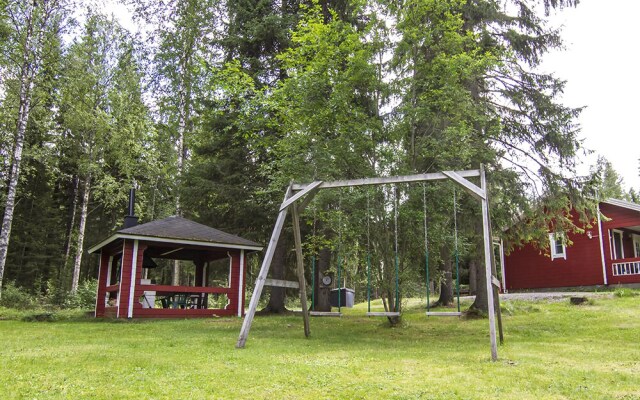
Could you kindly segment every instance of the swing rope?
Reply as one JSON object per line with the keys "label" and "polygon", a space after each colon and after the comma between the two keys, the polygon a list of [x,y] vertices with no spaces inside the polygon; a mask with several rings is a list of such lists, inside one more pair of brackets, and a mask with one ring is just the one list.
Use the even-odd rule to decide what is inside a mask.
{"label": "swing rope", "polygon": [[311,261],[312,267],[312,275],[314,284],[312,286],[312,305],[311,310],[315,312],[315,288],[316,276],[315,272],[316,262],[315,253],[312,257]]}
{"label": "swing rope", "polygon": [[395,306],[394,311],[397,312],[399,311],[399,270],[398,247],[398,207],[399,203],[398,194],[398,188],[399,187],[395,186],[394,213],[394,220],[395,242],[395,247],[394,251],[395,259]]}
{"label": "swing rope", "polygon": [[457,311],[460,312],[460,293],[459,270],[459,263],[458,240],[457,215],[457,207],[456,190],[454,186],[453,197],[454,221],[454,252],[455,258],[456,280],[457,304]]}
{"label": "swing rope", "polygon": [[[316,265],[315,246],[313,246],[314,250],[312,254],[311,265],[312,263],[312,306],[310,310],[315,311],[316,307],[315,306],[315,293],[317,280],[316,273],[315,268],[316,270]],[[313,212],[313,239],[315,243],[316,237],[316,207],[314,207]]]}
{"label": "swing rope", "polygon": [[342,248],[342,205],[341,207],[342,201],[342,189],[339,195],[339,212],[338,216],[339,220],[339,232],[338,230],[339,236],[337,266],[338,271],[337,272],[337,278],[338,300],[338,309],[340,313],[341,311],[341,268],[342,258],[341,260]]}
{"label": "swing rope", "polygon": [[367,301],[368,307],[367,312],[371,312],[371,281],[370,277],[371,265],[370,242],[370,193],[367,189],[367,216],[366,214],[367,220]]}
{"label": "swing rope", "polygon": [[426,185],[427,184],[423,183],[423,211],[424,233],[425,258],[426,281],[427,311],[430,311],[430,284],[429,263],[428,240],[427,212],[426,197]]}
{"label": "swing rope", "polygon": [[460,293],[459,260],[458,237],[457,214],[457,196],[455,186],[453,193],[453,208],[454,230],[454,255],[455,259],[456,283],[457,313],[443,312],[430,312],[430,287],[429,264],[428,239],[427,211],[426,200],[426,187],[423,183],[423,206],[424,228],[425,258],[426,281],[427,285],[426,289],[427,297],[427,316],[431,315],[460,316]]}

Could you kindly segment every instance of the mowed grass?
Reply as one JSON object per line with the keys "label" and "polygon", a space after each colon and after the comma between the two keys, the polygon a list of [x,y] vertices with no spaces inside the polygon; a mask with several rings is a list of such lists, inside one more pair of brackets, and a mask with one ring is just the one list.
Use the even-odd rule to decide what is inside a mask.
{"label": "mowed grass", "polygon": [[363,317],[366,305],[359,305],[341,318],[312,318],[312,337],[304,339],[301,317],[297,315],[256,317],[245,350],[234,349],[242,321],[238,318],[138,321],[99,321],[91,319],[55,322],[0,321],[0,398],[52,399],[344,399],[586,399],[640,399],[640,296],[599,298],[587,305],[571,306],[568,301],[504,302],[505,344],[499,348],[499,362],[490,362],[488,320],[435,317],[426,318],[418,300],[409,301],[402,325],[391,328],[385,319]]}

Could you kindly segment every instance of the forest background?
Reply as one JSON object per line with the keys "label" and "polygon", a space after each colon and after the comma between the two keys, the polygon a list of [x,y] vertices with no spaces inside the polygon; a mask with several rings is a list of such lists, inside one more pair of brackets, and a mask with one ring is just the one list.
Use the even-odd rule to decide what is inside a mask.
{"label": "forest background", "polygon": [[[585,176],[576,176],[576,165],[584,152],[576,119],[582,109],[564,106],[559,101],[565,82],[537,70],[546,51],[563,47],[559,30],[546,22],[551,12],[578,5],[576,0],[279,0],[123,0],[142,29],[136,33],[125,30],[116,19],[86,2],[69,0],[0,0],[0,183],[4,215],[0,235],[0,285],[5,293],[18,290],[57,306],[77,302],[78,291],[93,293],[92,279],[97,275],[97,260],[86,253],[87,244],[96,243],[121,226],[130,187],[137,187],[136,215],[144,222],[176,214],[266,244],[286,186],[290,183],[479,168],[482,163],[489,173],[494,234],[510,226],[503,236],[510,246],[527,241],[548,245],[547,232],[579,229],[567,215],[573,206],[586,222],[594,216],[596,198],[614,197],[638,202],[637,191],[623,192],[618,175],[604,158]],[[428,227],[429,262],[438,269],[431,282],[440,289],[442,304],[453,300],[454,258],[460,257],[462,279],[472,290],[484,288],[480,248],[481,228],[478,204],[456,191],[450,183],[322,192],[304,215],[305,249],[318,257],[319,269],[330,274],[340,258],[350,286],[363,287],[367,254],[374,256],[376,286],[394,308],[392,269],[396,237],[394,211],[398,210],[397,241],[403,297],[419,293],[425,285],[425,217]],[[167,283],[192,283],[193,267],[176,263],[156,270],[154,279]],[[291,241],[282,240],[274,258],[273,277],[285,278],[294,272]],[[286,291],[274,289],[265,305],[269,311],[284,311]],[[259,264],[256,256],[249,271],[250,283]],[[480,292],[475,307],[483,308]]]}

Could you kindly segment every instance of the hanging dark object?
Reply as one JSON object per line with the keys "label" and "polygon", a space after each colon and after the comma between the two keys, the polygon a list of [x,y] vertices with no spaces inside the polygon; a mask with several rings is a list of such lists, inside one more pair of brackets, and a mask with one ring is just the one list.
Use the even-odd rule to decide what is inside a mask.
{"label": "hanging dark object", "polygon": [[149,269],[158,267],[157,263],[148,255],[144,253],[142,267],[145,268]]}

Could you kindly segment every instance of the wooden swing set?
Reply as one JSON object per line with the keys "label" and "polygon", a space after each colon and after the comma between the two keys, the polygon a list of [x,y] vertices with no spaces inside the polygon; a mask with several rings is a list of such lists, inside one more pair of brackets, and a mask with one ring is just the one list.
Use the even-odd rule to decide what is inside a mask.
{"label": "wooden swing set", "polygon": [[[447,180],[453,181],[481,203],[482,210],[484,246],[485,270],[489,320],[489,328],[492,360],[497,361],[497,348],[494,297],[498,297],[500,282],[494,275],[492,259],[492,243],[488,201],[488,194],[484,167],[476,170],[452,171],[390,177],[366,178],[362,179],[331,181],[317,181],[307,184],[290,184],[286,191],[255,285],[248,311],[245,315],[239,337],[235,347],[244,349],[262,292],[265,285],[293,288],[299,288],[303,319],[305,336],[309,338],[310,332],[309,318],[310,314],[308,309],[300,224],[300,214],[312,200],[320,189],[366,186]],[[286,218],[288,210],[291,212],[296,256],[296,267],[298,282],[271,279],[267,278],[270,267]],[[480,177],[480,187],[466,178]]]}

